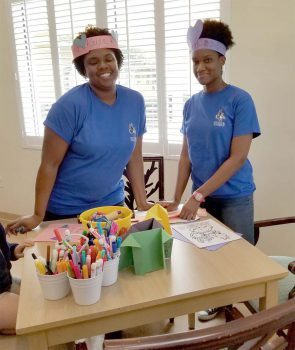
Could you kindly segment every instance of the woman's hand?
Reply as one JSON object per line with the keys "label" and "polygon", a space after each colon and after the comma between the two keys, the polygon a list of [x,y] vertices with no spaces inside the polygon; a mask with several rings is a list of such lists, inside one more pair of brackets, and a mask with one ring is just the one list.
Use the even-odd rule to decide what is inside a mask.
{"label": "woman's hand", "polygon": [[197,201],[195,199],[192,195],[186,202],[183,206],[182,210],[181,211],[179,217],[186,220],[193,220],[196,218],[198,209],[200,205],[201,204]]}
{"label": "woman's hand", "polygon": [[176,211],[178,209],[179,203],[174,201],[160,201],[156,203],[160,204],[162,207],[167,208],[165,209],[169,212],[172,211]]}
{"label": "woman's hand", "polygon": [[137,210],[140,211],[145,211],[149,210],[152,206],[154,206],[155,203],[149,202],[145,202],[145,203],[140,204],[142,205],[138,205]]}
{"label": "woman's hand", "polygon": [[24,255],[24,249],[28,247],[32,247],[34,244],[34,242],[30,240],[29,240],[27,241],[26,241],[22,244],[17,245],[15,248],[13,253],[16,259],[22,258]]}
{"label": "woman's hand", "polygon": [[34,214],[30,216],[23,216],[11,222],[7,225],[5,230],[7,234],[12,234],[17,235],[17,233],[25,233],[29,231],[30,231],[36,227],[41,223],[43,218],[42,218],[37,215]]}

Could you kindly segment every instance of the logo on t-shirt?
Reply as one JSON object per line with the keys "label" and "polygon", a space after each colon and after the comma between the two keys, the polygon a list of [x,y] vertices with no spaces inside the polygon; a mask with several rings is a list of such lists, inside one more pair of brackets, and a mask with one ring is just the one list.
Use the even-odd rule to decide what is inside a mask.
{"label": "logo on t-shirt", "polygon": [[136,141],[136,129],[133,125],[133,123],[129,123],[129,130],[130,136],[131,134],[130,140],[134,142]]}
{"label": "logo on t-shirt", "polygon": [[225,117],[224,113],[222,109],[220,109],[216,115],[215,118],[216,119],[213,124],[214,126],[223,127],[225,126]]}

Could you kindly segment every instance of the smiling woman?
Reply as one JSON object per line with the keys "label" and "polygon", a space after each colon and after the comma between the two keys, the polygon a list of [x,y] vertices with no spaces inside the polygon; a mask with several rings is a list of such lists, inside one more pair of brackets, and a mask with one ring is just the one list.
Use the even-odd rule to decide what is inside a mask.
{"label": "smiling woman", "polygon": [[[254,228],[253,193],[256,189],[253,177],[251,164],[247,158],[252,139],[260,135],[260,129],[253,100],[247,92],[237,87],[228,84],[223,80],[222,69],[226,60],[225,53],[234,44],[231,31],[226,23],[214,20],[198,20],[194,27],[188,28],[187,37],[193,63],[193,71],[196,78],[203,87],[203,91],[195,94],[185,102],[183,113],[184,117],[182,126],[183,142],[182,150],[179,162],[177,181],[173,203],[164,203],[168,210],[175,210],[178,206],[190,175],[193,183],[192,194],[181,210],[180,217],[184,219],[194,219],[200,206],[205,207],[209,213],[236,232],[243,234],[244,238],[254,245]],[[215,317],[219,309],[210,309],[199,312],[199,320],[206,321]]]}
{"label": "smiling woman", "polygon": [[87,78],[88,82],[77,86],[63,95],[52,106],[44,122],[45,130],[41,164],[38,173],[36,183],[35,210],[33,215],[16,219],[7,226],[7,231],[16,232],[20,226],[23,232],[33,229],[44,220],[52,220],[64,218],[75,217],[84,211],[92,208],[113,205],[124,205],[124,183],[122,179],[123,172],[126,168],[138,208],[142,210],[147,210],[153,205],[147,202],[144,184],[142,149],[142,137],[146,130],[145,105],[142,95],[136,91],[116,84],[120,68],[123,62],[123,56],[116,40],[108,30],[89,26],[73,41],[72,50],[75,67],[80,74]]}

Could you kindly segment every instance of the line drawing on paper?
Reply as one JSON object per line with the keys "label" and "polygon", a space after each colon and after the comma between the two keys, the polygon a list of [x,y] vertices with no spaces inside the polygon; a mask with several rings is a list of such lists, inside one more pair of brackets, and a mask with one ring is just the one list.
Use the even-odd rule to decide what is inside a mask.
{"label": "line drawing on paper", "polygon": [[241,237],[226,227],[211,219],[206,220],[190,222],[185,224],[177,224],[173,225],[173,229],[179,233],[191,242],[197,246],[201,248],[212,246],[217,244],[226,243],[235,240],[240,239]]}

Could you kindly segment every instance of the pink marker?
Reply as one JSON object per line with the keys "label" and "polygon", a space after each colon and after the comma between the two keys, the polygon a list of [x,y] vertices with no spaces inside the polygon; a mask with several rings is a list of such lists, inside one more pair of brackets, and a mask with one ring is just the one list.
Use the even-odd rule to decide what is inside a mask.
{"label": "pink marker", "polygon": [[82,276],[80,270],[77,265],[76,266],[75,264],[73,269],[77,280],[78,279],[82,279]]}

